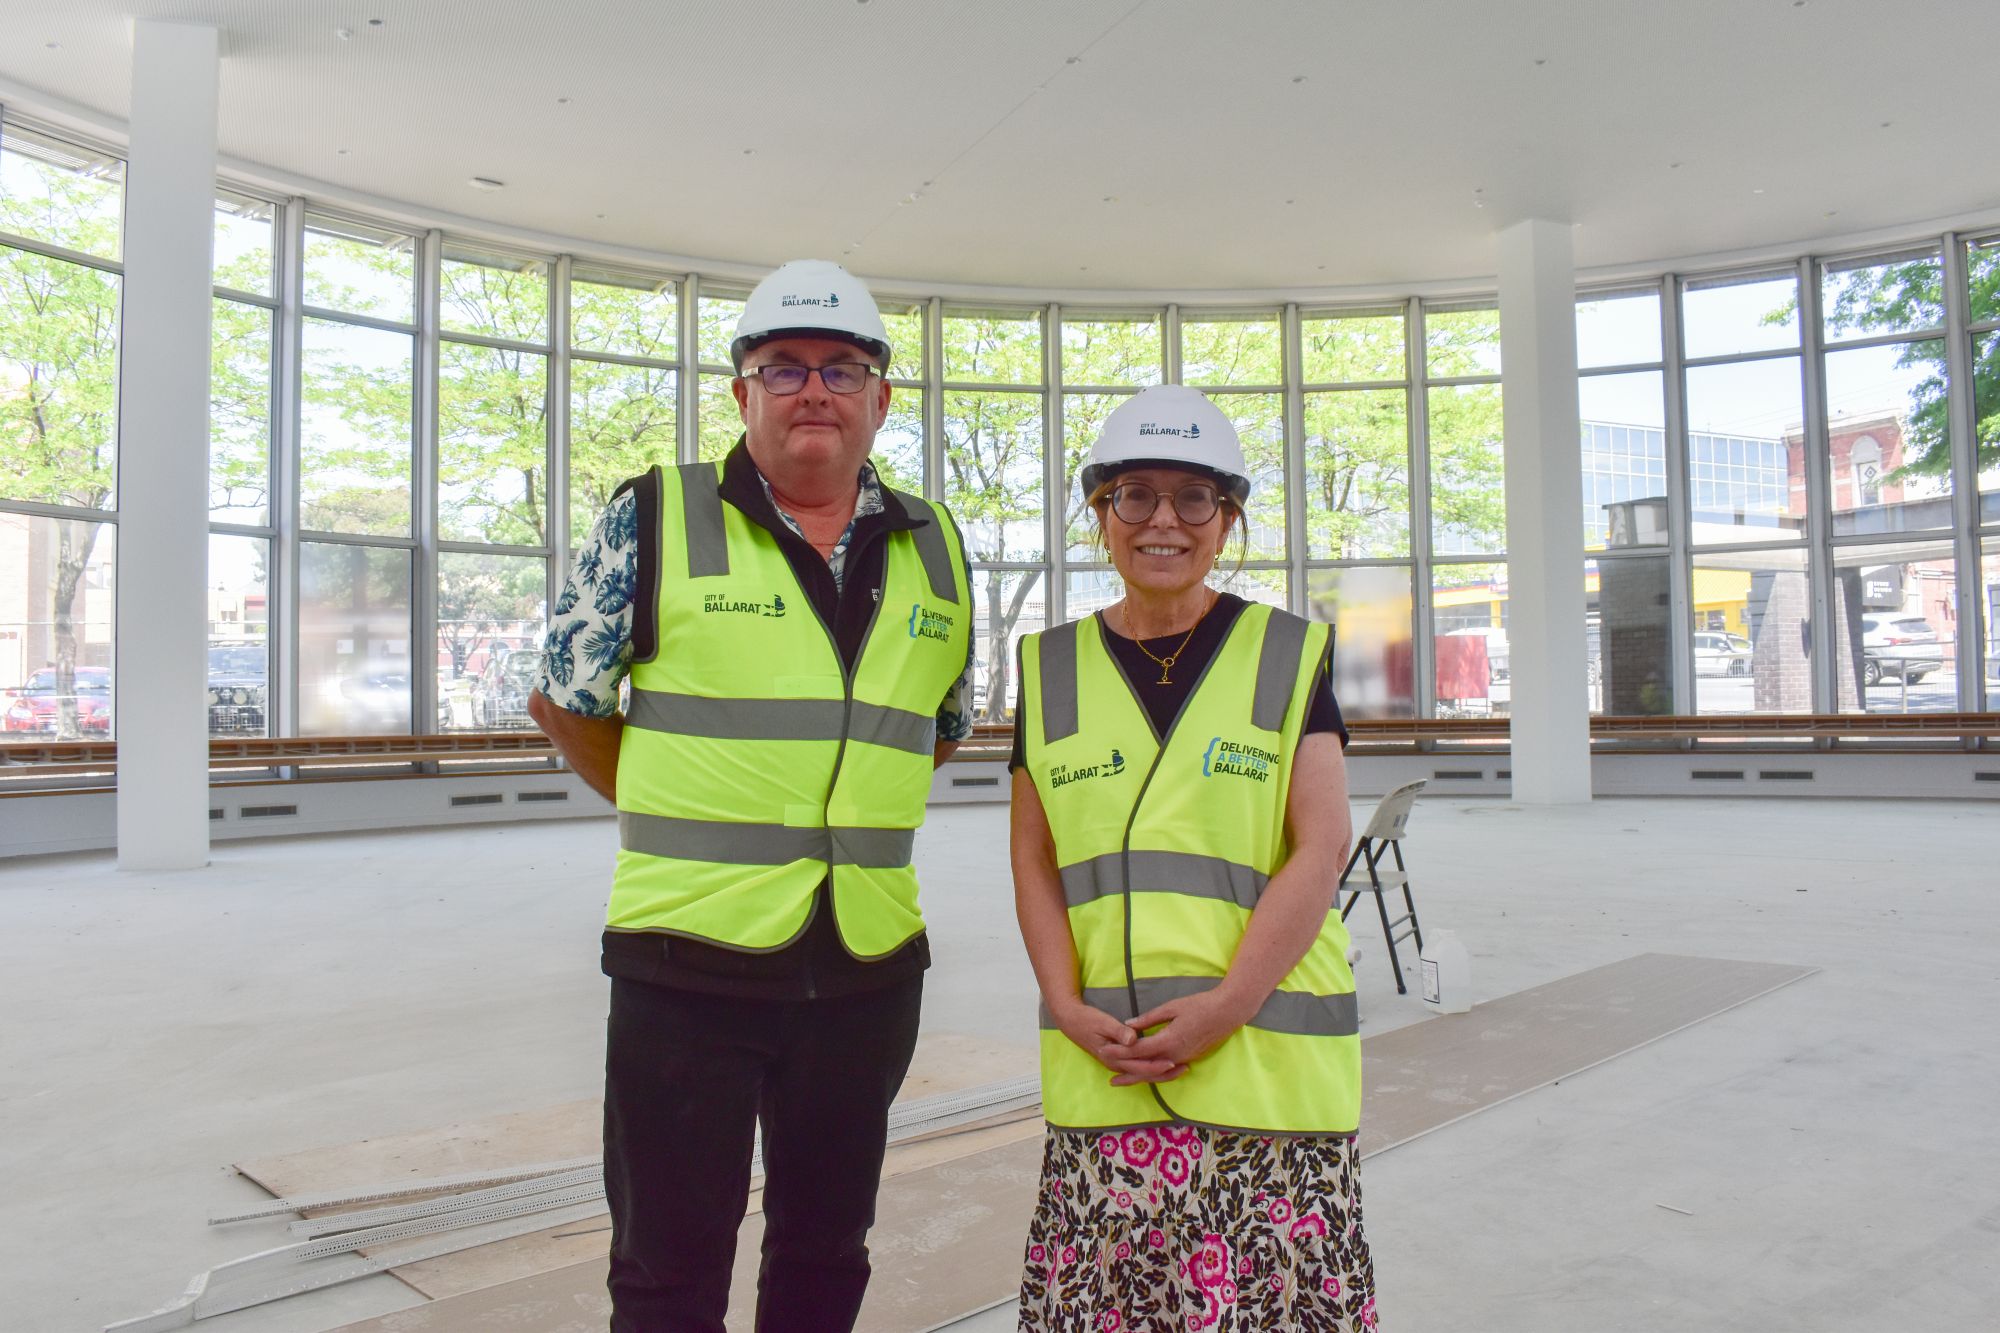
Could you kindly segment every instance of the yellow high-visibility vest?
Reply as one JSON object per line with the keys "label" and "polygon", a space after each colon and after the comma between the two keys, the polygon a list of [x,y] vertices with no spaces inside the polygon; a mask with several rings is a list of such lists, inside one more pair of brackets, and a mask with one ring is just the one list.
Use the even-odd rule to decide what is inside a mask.
{"label": "yellow high-visibility vest", "polygon": [[772,533],[720,498],[720,464],[693,464],[663,471],[660,494],[658,655],[634,666],[616,779],[621,843],[607,917],[607,930],[677,934],[745,951],[775,951],[800,936],[810,920],[818,885],[831,874],[835,918],[844,947],[863,960],[890,954],[923,929],[911,852],[931,787],[937,708],[966,664],[972,607],[958,534],[944,507],[885,488],[885,500],[922,524],[889,534],[884,585],[864,644],[851,673]]}
{"label": "yellow high-visibility vest", "polygon": [[[1160,738],[1106,644],[1100,617],[1065,625],[1023,639],[1024,760],[1048,815],[1085,1001],[1127,1021],[1170,999],[1210,989],[1227,973],[1263,888],[1290,855],[1284,812],[1315,678],[1327,658],[1331,628],[1253,603],[1240,614],[1167,735]],[[1104,1129],[1174,1122],[1261,1133],[1352,1134],[1359,1126],[1361,1067],[1353,977],[1345,956],[1349,933],[1331,911],[1310,948],[1248,1024],[1170,1083],[1113,1088],[1110,1071],[1061,1033],[1044,1010],[1040,1043],[1045,1117],[1057,1128]]]}

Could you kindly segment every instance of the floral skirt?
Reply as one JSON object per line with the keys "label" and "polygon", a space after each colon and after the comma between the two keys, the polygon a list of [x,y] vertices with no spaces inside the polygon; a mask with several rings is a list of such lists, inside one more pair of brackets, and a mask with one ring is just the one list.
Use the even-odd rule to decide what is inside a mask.
{"label": "floral skirt", "polygon": [[1220,1333],[1362,1333],[1377,1326],[1372,1264],[1363,1232],[1354,1139],[1266,1137],[1168,1125],[1117,1132],[1048,1131],[1037,1207],[1029,1232],[1021,1297],[1022,1333],[1172,1333],[1213,1329]]}

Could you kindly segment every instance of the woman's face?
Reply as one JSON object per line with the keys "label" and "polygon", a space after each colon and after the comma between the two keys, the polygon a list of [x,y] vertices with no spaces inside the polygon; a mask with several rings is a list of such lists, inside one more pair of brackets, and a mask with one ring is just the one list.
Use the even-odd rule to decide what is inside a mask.
{"label": "woman's face", "polygon": [[[1194,473],[1172,468],[1144,468],[1118,473],[1112,493],[1099,506],[1098,514],[1112,563],[1129,588],[1164,595],[1185,592],[1201,582],[1212,568],[1233,517],[1213,481]],[[1189,523],[1179,511],[1198,513],[1205,507],[1214,509],[1204,522]],[[1119,512],[1142,513],[1150,502],[1153,511],[1140,521],[1129,521]],[[1158,492],[1156,503],[1146,491]]]}

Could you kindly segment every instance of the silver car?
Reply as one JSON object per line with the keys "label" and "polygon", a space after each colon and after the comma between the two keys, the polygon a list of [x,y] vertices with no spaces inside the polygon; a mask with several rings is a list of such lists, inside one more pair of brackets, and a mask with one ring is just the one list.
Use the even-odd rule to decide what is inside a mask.
{"label": "silver car", "polygon": [[1945,658],[1945,647],[1936,632],[1923,617],[1906,613],[1865,613],[1862,617],[1864,660],[1863,674],[1865,686],[1873,686],[1885,680],[1896,680],[1912,684],[1941,669]]}

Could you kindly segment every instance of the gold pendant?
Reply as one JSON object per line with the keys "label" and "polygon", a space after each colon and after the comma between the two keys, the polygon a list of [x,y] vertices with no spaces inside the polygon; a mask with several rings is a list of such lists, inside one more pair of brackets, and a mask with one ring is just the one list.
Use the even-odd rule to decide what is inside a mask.
{"label": "gold pendant", "polygon": [[1161,661],[1162,669],[1162,675],[1156,684],[1163,685],[1170,684],[1169,672],[1176,659],[1172,656]]}

